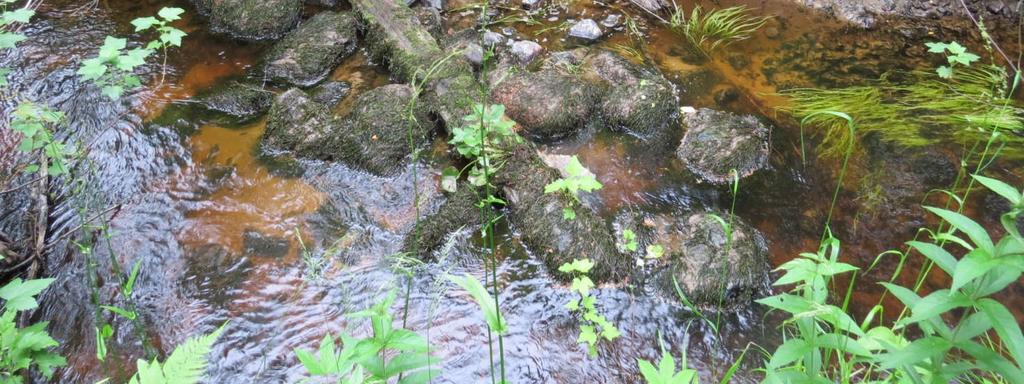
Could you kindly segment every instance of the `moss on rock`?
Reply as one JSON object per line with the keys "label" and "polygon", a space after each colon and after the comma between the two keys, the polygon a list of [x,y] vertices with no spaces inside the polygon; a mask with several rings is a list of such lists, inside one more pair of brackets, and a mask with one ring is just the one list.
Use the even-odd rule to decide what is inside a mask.
{"label": "moss on rock", "polygon": [[263,59],[263,67],[266,79],[270,81],[305,87],[313,85],[323,80],[341,61],[355,50],[357,38],[357,21],[350,13],[324,12],[316,15],[291,32],[273,46]]}
{"label": "moss on rock", "polygon": [[505,105],[507,115],[523,127],[527,136],[537,141],[554,141],[575,135],[585,127],[600,99],[603,89],[595,84],[583,80],[578,76],[549,68],[545,68],[535,72],[514,72],[493,87],[491,98],[493,102]]}
{"label": "moss on rock", "polygon": [[294,27],[298,23],[302,10],[302,0],[192,0],[199,12],[208,17],[211,29],[215,32],[227,34],[236,39],[248,41],[270,40],[279,38]]}
{"label": "moss on rock", "polygon": [[266,112],[273,105],[274,94],[258,85],[245,83],[234,80],[230,80],[219,84],[207,90],[200,92],[194,99],[199,105],[215,114],[214,121],[223,124],[242,124],[250,121]]}

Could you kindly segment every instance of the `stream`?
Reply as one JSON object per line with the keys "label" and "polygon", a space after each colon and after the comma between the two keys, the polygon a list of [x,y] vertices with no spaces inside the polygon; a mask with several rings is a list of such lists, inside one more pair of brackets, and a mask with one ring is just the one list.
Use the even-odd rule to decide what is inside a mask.
{"label": "stream", "polygon": [[[68,122],[57,137],[87,143],[90,169],[82,184],[54,191],[50,246],[43,270],[58,280],[42,295],[34,319],[46,320],[68,363],[50,382],[93,383],[108,377],[125,382],[144,351],[129,322],[117,318],[106,361],[98,361],[86,261],[79,247],[81,234],[79,208],[89,205],[110,207],[109,239],[95,238],[101,300],[123,304],[109,275],[111,255],[123,268],[142,263],[134,294],[147,337],[165,354],[188,338],[226,326],[212,353],[206,383],[294,383],[308,376],[293,350],[315,348],[326,333],[368,334],[367,321],[346,316],[379,302],[391,289],[406,290],[407,276],[395,270],[403,244],[420,215],[435,213],[447,199],[440,186],[441,170],[453,162],[443,136],[435,137],[422,159],[389,176],[377,176],[341,163],[298,158],[260,148],[267,118],[229,125],[186,108],[200,92],[253,71],[269,44],[240,42],[211,33],[189,2],[174,3],[188,12],[178,26],[189,33],[180,49],[171,50],[165,69],[154,60],[140,71],[146,85],[113,102],[75,75],[80,62],[94,55],[106,35],[133,36],[130,20],[153,14],[171,1],[121,1],[45,0],[24,32],[30,39],[0,57],[0,66],[14,68],[10,88],[24,97],[64,111]],[[748,4],[754,14],[774,16],[753,38],[731,46],[709,60],[695,63],[682,48],[683,40],[623,1],[582,1],[538,24],[510,23],[492,29],[539,42],[550,53],[575,46],[557,26],[569,17],[601,19],[626,12],[642,20],[644,59],[679,89],[679,106],[708,107],[757,116],[773,124],[767,176],[740,182],[734,214],[765,235],[773,268],[817,246],[839,172],[839,161],[802,158],[800,124],[776,109],[786,101],[774,92],[799,86],[836,87],[877,79],[879,68],[932,68],[922,43],[932,39],[978,41],[966,20],[950,18],[910,27],[907,20],[879,18],[879,27],[864,30],[787,0],[729,0],[720,5]],[[637,359],[657,360],[663,343],[678,356],[681,350],[704,382],[716,382],[746,349],[745,361],[733,382],[755,383],[763,349],[772,350],[781,338],[779,317],[751,304],[722,314],[719,335],[676,298],[655,294],[651,286],[629,280],[596,288],[597,306],[623,333],[616,341],[601,344],[599,357],[589,358],[585,346],[577,344],[578,320],[562,306],[575,296],[521,240],[520,229],[503,223],[497,252],[501,307],[510,328],[504,339],[506,366],[510,383],[641,383]],[[934,223],[918,206],[953,180],[941,168],[957,166],[962,149],[951,145],[914,153],[880,149],[886,161],[856,161],[841,192],[832,227],[843,245],[843,260],[866,269],[879,254],[911,238],[918,227]],[[609,224],[625,211],[677,215],[706,210],[728,211],[733,199],[729,190],[692,183],[680,159],[651,151],[642,140],[598,127],[583,136],[538,146],[546,153],[576,155],[605,187],[585,200]],[[477,230],[466,228],[453,234],[428,262],[402,265],[413,274],[406,327],[427,337],[435,351],[438,383],[482,383],[490,380],[487,326],[475,302],[445,276],[467,273],[484,280],[486,250]],[[334,110],[343,114],[359,94],[396,81],[362,45],[328,76],[352,85],[348,95]],[[874,282],[888,280],[896,262],[889,260],[863,275],[850,304],[859,318],[879,301],[881,290]],[[1015,284],[1004,298],[1019,320],[1024,318],[1024,284]],[[968,213],[990,227],[998,226],[998,213],[987,211],[983,195]],[[595,45],[616,51],[637,44],[619,30]],[[472,11],[453,11],[444,17],[449,29],[472,25]],[[31,204],[22,197],[0,196],[2,208],[25,212]],[[1020,177],[1020,164],[1002,161],[993,167],[1011,177]],[[0,219],[0,228],[12,234],[25,231],[17,218]],[[909,259],[905,278],[911,283],[922,261]],[[3,121],[19,100],[1,100]],[[871,210],[865,202],[868,190],[883,196]],[[927,281],[928,288],[948,283],[937,275]],[[471,2],[452,0],[447,7],[457,9]],[[835,64],[862,57],[862,64]],[[1015,42],[1006,40],[1010,51],[1020,51]],[[879,190],[859,181],[876,180]],[[321,8],[307,5],[307,16]],[[0,132],[0,144],[12,142]],[[287,90],[267,85],[275,94]]]}

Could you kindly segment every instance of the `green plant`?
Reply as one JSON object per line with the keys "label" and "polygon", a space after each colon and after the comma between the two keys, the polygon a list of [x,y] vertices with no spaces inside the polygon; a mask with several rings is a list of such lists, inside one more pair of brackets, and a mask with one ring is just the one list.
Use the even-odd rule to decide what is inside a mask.
{"label": "green plant", "polygon": [[64,143],[54,138],[50,127],[60,124],[64,121],[64,114],[44,106],[29,102],[23,102],[18,105],[14,112],[10,127],[14,131],[23,135],[17,150],[22,153],[29,154],[41,149],[40,163],[31,163],[25,168],[25,172],[34,173],[38,172],[43,176],[60,176],[68,173],[70,159],[73,153]]}
{"label": "green plant", "polygon": [[757,17],[748,15],[749,9],[744,5],[706,11],[699,5],[694,7],[688,18],[682,9],[677,5],[667,21],[672,31],[686,38],[696,50],[707,56],[718,49],[749,38],[752,34],[765,25],[771,17]]}
{"label": "green plant", "polygon": [[[7,8],[16,2],[16,0],[0,0],[0,49],[7,49],[14,48],[16,44],[26,39],[26,35],[6,30],[12,25],[16,23],[28,23],[35,13],[32,9],[26,8],[19,8],[11,11]],[[9,68],[0,67],[0,87],[7,87],[7,77],[9,73]]]}
{"label": "green plant", "polygon": [[[1010,78],[1004,68],[991,65],[966,65],[974,61],[974,55],[956,48],[949,48],[954,42],[942,46],[944,52],[951,49],[961,53],[947,56],[951,63],[960,64],[954,76],[951,67],[943,67],[934,72],[922,71],[888,74],[873,84],[837,89],[792,89],[780,93],[788,98],[788,104],[779,109],[801,119],[806,125],[820,128],[821,145],[818,153],[824,157],[838,157],[857,139],[869,134],[877,134],[884,140],[906,147],[921,147],[941,142],[950,142],[968,146],[976,142],[985,142],[993,131],[1000,133],[999,140],[1004,143],[1003,156],[1015,159],[1024,158],[1024,138],[1014,133],[1024,130],[1024,111],[1011,97],[1020,81],[1020,73]],[[823,111],[842,111],[851,116],[856,116],[858,128],[855,135],[848,130],[846,122],[821,113]]]}
{"label": "green plant", "polygon": [[[572,156],[564,169],[566,176],[552,182],[545,186],[544,193],[563,193],[571,198],[575,204],[580,204],[579,191],[591,192],[602,188],[602,184],[596,180],[595,176],[581,164],[577,156]],[[575,220],[576,214],[572,206],[563,208],[563,217],[567,220]]]}
{"label": "green plant", "polygon": [[468,168],[468,178],[473,186],[485,186],[488,182],[485,172],[491,175],[500,170],[504,162],[505,152],[504,148],[510,142],[522,143],[522,138],[513,131],[516,122],[504,118],[504,105],[491,105],[486,108],[480,104],[473,106],[473,114],[464,117],[464,126],[452,128],[452,137],[449,143],[455,146],[458,153],[472,162],[455,174],[462,174]]}
{"label": "green plant", "polygon": [[[913,240],[907,244],[951,277],[950,288],[937,290],[921,297],[912,289],[892,283],[881,284],[907,308],[892,326],[879,325],[869,328],[882,307],[878,305],[859,325],[846,312],[846,303],[841,307],[828,303],[833,276],[854,271],[856,267],[838,261],[840,245],[837,239],[827,235],[817,254],[806,254],[779,267],[786,272],[774,285],[795,285],[793,293],[783,293],[757,301],[762,304],[789,313],[793,333],[772,355],[767,365],[765,382],[775,383],[825,379],[850,383],[856,372],[873,381],[899,383],[972,382],[981,377],[1000,382],[1019,382],[1024,376],[1024,335],[1010,310],[991,297],[1018,280],[1024,270],[1024,240],[1016,229],[1016,219],[1024,209],[1024,193],[1002,181],[974,175],[976,181],[1010,202],[1012,209],[1001,217],[1006,236],[993,239],[981,225],[958,212],[932,207],[925,208],[948,224],[947,230],[929,231],[931,242]],[[961,258],[946,248],[947,244],[960,248]]]}
{"label": "green plant", "polygon": [[577,313],[581,316],[580,333],[577,340],[578,343],[583,343],[587,345],[589,355],[593,357],[597,355],[597,344],[600,337],[610,342],[620,336],[619,330],[602,315],[598,311],[595,306],[596,298],[589,293],[594,287],[594,283],[587,275],[594,265],[590,259],[576,259],[571,262],[561,265],[558,270],[573,277],[570,287],[571,291],[576,293],[580,296],[571,300],[565,306],[569,311]]}
{"label": "green plant", "polygon": [[223,331],[226,324],[209,335],[190,338],[174,349],[169,357],[162,364],[154,358],[152,361],[138,360],[137,365],[139,371],[130,379],[129,384],[195,384],[201,380],[208,364],[207,356],[210,352],[215,341]]}
{"label": "green plant", "polygon": [[474,300],[480,307],[481,311],[484,315],[486,323],[491,330],[500,335],[506,334],[508,330],[507,325],[496,303],[487,290],[478,280],[469,274],[465,274],[463,277],[449,276],[450,280],[461,287],[469,293]]}
{"label": "green plant", "polygon": [[386,383],[393,379],[398,379],[400,383],[428,383],[436,373],[428,368],[431,358],[427,340],[414,332],[400,328],[393,328],[394,319],[389,311],[396,298],[396,291],[390,291],[384,300],[365,310],[349,315],[354,318],[368,318],[373,330],[372,336],[362,339],[355,339],[343,334],[341,338],[344,347],[340,352],[336,350],[334,336],[328,335],[320,342],[319,357],[314,357],[311,352],[296,350],[297,357],[311,375],[336,377],[339,383]]}
{"label": "green plant", "polygon": [[179,8],[169,8],[165,7],[158,12],[159,19],[154,17],[146,17],[133,20],[132,23],[138,32],[154,28],[159,34],[157,40],[150,41],[143,47],[127,49],[128,39],[107,36],[97,56],[83,61],[78,73],[83,80],[92,82],[100,86],[103,94],[113,100],[117,100],[127,90],[141,86],[141,80],[132,73],[136,68],[145,64],[147,58],[159,49],[164,51],[164,60],[163,73],[166,73],[166,54],[168,47],[181,45],[181,40],[187,33],[169,25],[171,21],[179,20],[183,10]]}
{"label": "green plant", "polygon": [[45,377],[50,378],[55,368],[67,365],[64,358],[49,351],[50,348],[59,345],[45,330],[49,322],[39,322],[20,329],[16,323],[16,318],[19,313],[37,308],[38,304],[35,297],[52,283],[55,279],[40,279],[24,281],[16,277],[0,289],[0,298],[4,299],[3,313],[0,317],[0,383],[21,383],[23,379],[23,372],[35,366]]}
{"label": "green plant", "polygon": [[182,8],[168,7],[164,7],[158,13],[159,18],[153,17],[146,17],[134,19],[131,23],[135,28],[135,32],[139,32],[151,29],[156,30],[159,35],[157,40],[150,41],[145,48],[152,50],[159,50],[163,51],[163,63],[161,77],[162,84],[166,76],[167,51],[169,47],[180,47],[183,39],[188,33],[169,25],[170,23],[181,19],[181,15],[185,12]]}
{"label": "green plant", "polygon": [[628,229],[624,229],[622,233],[622,237],[621,242],[617,244],[621,250],[629,252],[635,252],[638,250],[638,246],[637,237],[634,231]]}
{"label": "green plant", "polygon": [[650,361],[638,359],[638,366],[643,377],[647,384],[699,384],[699,378],[696,371],[687,367],[687,361],[685,351],[680,357],[680,366],[683,368],[677,372],[675,359],[670,352],[666,350],[663,345],[662,352],[662,356],[656,368]]}
{"label": "green plant", "polygon": [[928,52],[947,55],[948,66],[942,66],[936,69],[936,73],[942,78],[947,79],[953,78],[953,70],[958,65],[969,66],[974,62],[980,59],[978,55],[968,52],[966,48],[954,41],[949,43],[935,42],[931,42],[924,44],[929,48]]}

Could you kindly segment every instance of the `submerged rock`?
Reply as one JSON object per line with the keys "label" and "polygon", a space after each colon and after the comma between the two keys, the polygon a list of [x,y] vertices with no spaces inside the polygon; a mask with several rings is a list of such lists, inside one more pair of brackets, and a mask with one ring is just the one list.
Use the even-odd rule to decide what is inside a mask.
{"label": "submerged rock", "polygon": [[314,16],[273,46],[263,60],[266,79],[270,81],[305,87],[320,82],[346,57],[354,51],[356,46],[357,20],[348,13],[324,12]]}
{"label": "submerged rock", "polygon": [[600,99],[601,89],[592,83],[584,81],[578,76],[550,68],[546,68],[536,72],[516,72],[493,86],[492,93],[493,102],[505,105],[507,115],[522,126],[527,136],[539,141],[553,141],[565,138],[578,133],[590,118],[593,110]]}
{"label": "submerged rock", "polygon": [[[651,236],[651,243],[660,245],[665,249],[662,259],[652,272],[653,283],[667,296],[676,298],[675,281],[691,301],[698,305],[716,305],[720,300],[729,306],[748,304],[753,299],[767,292],[769,285],[769,268],[767,244],[762,235],[756,230],[735,218],[732,219],[731,242],[723,225],[708,213],[695,213],[690,215],[676,216],[656,215],[646,219],[644,223]],[[728,214],[722,214],[723,221],[729,222]]]}
{"label": "submerged rock", "polygon": [[208,110],[225,115],[234,122],[239,123],[247,122],[263,114],[270,108],[274,98],[274,94],[257,85],[244,83],[232,80],[219,84],[208,90],[199,93],[194,99],[200,105]]}
{"label": "submerged rock", "polygon": [[290,244],[289,239],[270,236],[256,230],[248,229],[243,232],[243,255],[248,256],[259,256],[276,258],[280,258],[286,256],[290,249]]}
{"label": "submerged rock", "polygon": [[740,178],[746,177],[768,166],[769,142],[770,128],[755,117],[750,115],[741,116],[736,114],[708,109],[700,109],[684,116],[686,132],[676,154],[691,172],[697,176],[700,181],[718,185],[730,184],[733,180],[731,173],[734,169]]}
{"label": "submerged rock", "polygon": [[876,21],[876,16],[891,16],[915,18],[926,18],[937,19],[942,17],[965,14],[964,4],[975,14],[983,17],[990,16],[1009,16],[1006,20],[1015,20],[1019,13],[1015,0],[967,0],[963,3],[959,0],[931,0],[927,1],[915,0],[791,0],[799,4],[824,11],[840,19],[865,28],[875,27]]}
{"label": "submerged rock", "polygon": [[269,40],[279,38],[294,27],[299,20],[302,10],[302,0],[191,0],[202,15],[208,16],[211,29],[215,32],[227,34],[237,39],[249,41]]}
{"label": "submerged rock", "polygon": [[649,12],[657,13],[668,8],[670,4],[665,0],[631,0],[632,3]]}
{"label": "submerged rock", "polygon": [[311,98],[316,102],[329,107],[335,106],[348,96],[351,90],[351,84],[344,81],[330,81],[322,84],[311,90],[310,93]]}

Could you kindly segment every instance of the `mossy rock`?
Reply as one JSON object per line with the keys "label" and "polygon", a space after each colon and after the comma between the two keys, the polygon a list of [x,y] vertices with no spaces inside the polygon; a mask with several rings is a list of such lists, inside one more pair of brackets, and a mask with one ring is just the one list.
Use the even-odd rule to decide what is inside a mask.
{"label": "mossy rock", "polygon": [[429,108],[440,116],[443,121],[451,123],[461,124],[463,117],[472,113],[473,106],[477,104],[482,92],[480,85],[471,74],[439,79],[431,83],[430,89],[426,92],[425,97]]}
{"label": "mossy rock", "polygon": [[521,125],[527,136],[536,141],[547,142],[555,141],[575,135],[583,129],[599,103],[603,88],[572,74],[549,68],[544,68],[536,72],[514,72],[493,86],[491,96],[492,102],[505,105],[507,115]]}
{"label": "mossy rock", "polygon": [[[562,177],[556,170],[547,166],[538,156],[534,147],[527,142],[510,148],[505,164],[495,176],[493,181],[509,204],[509,221],[521,236],[524,243],[533,254],[543,260],[556,279],[565,280],[571,277],[557,272],[558,267],[575,259],[589,258],[596,263],[589,276],[597,283],[620,281],[632,272],[631,259],[617,250],[612,232],[604,220],[590,209],[578,206],[573,199],[562,194],[544,194],[544,186]],[[573,208],[576,214],[575,220],[568,220],[563,217],[563,208]]]}
{"label": "mossy rock", "polygon": [[331,107],[335,106],[343,100],[350,94],[352,87],[351,83],[343,81],[329,81],[319,85],[315,88],[311,89],[309,93],[311,97],[315,102]]}
{"label": "mossy rock", "polygon": [[350,13],[322,12],[302,24],[274,45],[263,59],[263,66],[265,77],[268,81],[304,87],[311,86],[323,80],[346,57],[355,51],[357,39],[357,21]]}
{"label": "mossy rock", "polygon": [[605,83],[609,91],[605,96],[601,108],[605,123],[613,129],[625,131],[642,139],[650,139],[659,137],[672,126],[679,114],[679,100],[674,85],[664,78],[658,70],[652,67],[635,64],[613,52],[601,50],[594,50],[584,58],[582,64],[582,71],[590,77],[596,77]]}
{"label": "mossy rock", "polygon": [[215,115],[214,120],[224,124],[244,124],[267,112],[273,103],[274,97],[273,93],[264,89],[260,85],[244,83],[233,79],[219,84],[207,90],[200,92],[194,99],[198,104]]}
{"label": "mossy rock", "polygon": [[[660,263],[653,266],[652,279],[655,286],[667,297],[676,297],[675,286],[676,282],[690,301],[699,306],[705,307],[716,306],[721,301],[727,308],[746,305],[769,291],[769,267],[767,243],[758,231],[735,218],[732,219],[731,241],[721,223],[713,218],[711,213],[695,213],[682,216],[655,215],[644,222],[653,235],[652,243],[663,246],[665,252]],[[718,216],[728,219],[728,214],[719,214]]]}
{"label": "mossy rock", "polygon": [[332,136],[333,125],[335,119],[326,106],[315,102],[302,90],[294,88],[276,97],[268,115],[267,126],[262,141],[264,145],[277,149],[294,151],[301,156],[317,155],[321,148]]}
{"label": "mossy rock", "polygon": [[477,205],[481,198],[477,190],[467,183],[461,181],[457,186],[456,192],[449,195],[446,200],[434,214],[426,216],[419,224],[419,231],[414,230],[409,233],[403,243],[403,251],[410,253],[417,252],[421,258],[426,258],[443,245],[449,235],[463,228],[475,229],[482,224],[481,212]]}
{"label": "mossy rock", "polygon": [[270,40],[280,38],[297,24],[301,16],[302,10],[302,0],[192,0],[199,12],[208,17],[210,26],[214,32],[226,34],[236,39],[250,41]]}
{"label": "mossy rock", "polygon": [[755,116],[749,115],[738,115],[728,112],[705,109],[700,109],[693,113],[686,114],[683,119],[686,128],[686,132],[677,151],[677,155],[685,165],[700,181],[715,185],[725,185],[733,182],[732,172],[736,171],[738,178],[745,178],[768,166],[770,127]]}
{"label": "mossy rock", "polygon": [[409,107],[415,96],[413,88],[407,85],[393,84],[380,87],[359,95],[353,106],[351,114],[331,128],[332,135],[323,148],[320,157],[339,161],[368,171],[377,175],[390,175],[405,167],[412,153],[410,146],[410,135],[414,146],[419,147],[426,143],[432,127],[430,118],[425,107],[418,102],[411,112]]}

